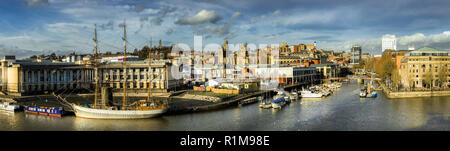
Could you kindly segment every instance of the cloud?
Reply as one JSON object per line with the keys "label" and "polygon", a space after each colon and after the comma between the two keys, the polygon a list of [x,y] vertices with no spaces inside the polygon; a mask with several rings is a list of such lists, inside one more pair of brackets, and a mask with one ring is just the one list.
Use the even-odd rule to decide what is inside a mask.
{"label": "cloud", "polygon": [[169,35],[173,33],[173,29],[171,28],[169,28],[166,32],[167,35]]}
{"label": "cloud", "polygon": [[105,24],[100,24],[99,27],[100,30],[114,30],[114,22],[115,21],[111,20],[109,21]]}
{"label": "cloud", "polygon": [[153,25],[160,26],[162,24],[163,20],[163,18],[165,18],[168,14],[173,12],[177,10],[177,8],[175,7],[165,7],[156,12],[156,16],[150,20],[150,23]]}
{"label": "cloud", "polygon": [[180,19],[175,22],[175,24],[184,25],[192,25],[208,23],[215,23],[222,19],[221,18],[215,11],[203,10],[202,10],[195,15],[190,17]]}
{"label": "cloud", "polygon": [[39,7],[47,5],[49,5],[49,1],[47,0],[26,0],[26,4],[29,6],[35,6]]}
{"label": "cloud", "polygon": [[265,19],[267,17],[264,15],[259,16],[261,17],[254,17],[250,19],[250,23],[255,23]]}
{"label": "cloud", "polygon": [[[432,47],[438,49],[445,50],[449,50],[450,46],[450,31],[445,31],[441,33],[426,35],[422,33],[417,33],[410,35],[401,36],[397,36],[397,49],[402,50],[406,50],[410,46],[414,45],[416,50],[425,46]],[[373,54],[381,54],[381,45],[382,37],[392,37],[395,35],[389,34],[385,34],[379,38],[365,39],[359,39],[351,40],[340,42],[326,43],[328,42],[319,43],[319,46],[323,46],[321,48],[336,50],[349,51],[353,45],[358,45],[362,46],[363,52],[369,52]]]}
{"label": "cloud", "polygon": [[141,16],[139,20],[142,22],[147,21],[148,21],[148,16]]}
{"label": "cloud", "polygon": [[236,12],[232,15],[232,19],[238,18],[243,16],[242,13],[238,12]]}
{"label": "cloud", "polygon": [[25,58],[30,56],[35,55],[43,54],[43,52],[39,51],[35,51],[18,48],[17,46],[6,46],[2,44],[0,44],[0,56],[11,55],[15,55],[16,57],[16,59]]}
{"label": "cloud", "polygon": [[150,22],[153,26],[154,25],[160,26],[162,24],[163,20],[161,18],[157,17],[158,18],[154,18],[150,20]]}
{"label": "cloud", "polygon": [[280,14],[280,10],[277,10],[273,12],[272,15],[275,16],[279,15]]}

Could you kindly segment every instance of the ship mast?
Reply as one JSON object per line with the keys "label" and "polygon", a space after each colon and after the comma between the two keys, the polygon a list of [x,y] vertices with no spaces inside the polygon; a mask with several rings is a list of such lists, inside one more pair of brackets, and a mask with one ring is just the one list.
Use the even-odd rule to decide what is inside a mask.
{"label": "ship mast", "polygon": [[125,110],[126,108],[126,97],[127,81],[127,75],[128,77],[127,73],[126,68],[127,70],[126,65],[126,59],[127,61],[126,56],[126,22],[124,18],[124,35],[123,39],[124,43],[124,48],[123,63],[124,73],[123,90],[123,104],[122,109]]}
{"label": "ship mast", "polygon": [[95,76],[95,95],[94,100],[95,100],[94,104],[94,108],[97,108],[98,94],[98,74],[97,59],[98,55],[97,46],[98,43],[97,39],[96,24],[95,25],[94,33],[94,37],[93,41],[95,42],[94,51],[94,66],[95,74],[94,72]]}
{"label": "ship mast", "polygon": [[148,84],[148,92],[147,101],[150,102],[151,92],[151,80],[152,82],[150,74],[151,66],[151,54],[152,42],[152,38],[150,35],[150,41],[149,54],[148,61],[149,59],[148,63],[149,61],[148,76],[149,81]]}

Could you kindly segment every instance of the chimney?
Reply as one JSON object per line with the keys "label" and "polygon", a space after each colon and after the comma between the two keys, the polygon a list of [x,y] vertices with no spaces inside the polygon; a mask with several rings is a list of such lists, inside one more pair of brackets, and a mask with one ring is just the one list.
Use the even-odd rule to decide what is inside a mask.
{"label": "chimney", "polygon": [[161,40],[159,40],[159,49],[161,49]]}

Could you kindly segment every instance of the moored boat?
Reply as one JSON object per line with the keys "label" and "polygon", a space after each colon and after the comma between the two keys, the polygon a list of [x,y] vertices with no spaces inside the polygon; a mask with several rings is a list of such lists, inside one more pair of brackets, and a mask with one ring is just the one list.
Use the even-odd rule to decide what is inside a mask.
{"label": "moored boat", "polygon": [[377,97],[377,93],[378,92],[375,91],[371,92],[369,95],[368,93],[366,97],[370,98],[374,98]]}
{"label": "moored boat", "polygon": [[298,92],[300,93],[300,97],[305,98],[319,98],[323,97],[323,94],[319,93],[315,93],[309,90],[305,90]]}
{"label": "moored boat", "polygon": [[28,113],[42,115],[49,116],[62,117],[66,112],[63,107],[55,108],[57,107],[52,107],[34,106],[26,106],[24,109],[25,113]]}
{"label": "moored boat", "polygon": [[286,101],[284,97],[280,98],[277,99],[272,101],[271,106],[272,104],[272,108],[277,109],[279,109],[283,107],[286,103]]}
{"label": "moored boat", "polygon": [[167,111],[167,107],[162,106],[148,107],[140,107],[140,109],[137,108],[132,110],[121,110],[110,107],[111,108],[91,108],[87,106],[73,105],[72,105],[74,112],[77,117],[85,118],[100,119],[132,119],[147,118],[156,117],[161,115]]}
{"label": "moored boat", "polygon": [[367,95],[367,90],[365,89],[361,89],[360,94],[359,93],[360,97],[366,97]]}
{"label": "moored boat", "polygon": [[258,101],[258,98],[257,97],[253,97],[251,98],[245,99],[238,102],[239,105],[245,105],[254,103]]}
{"label": "moored boat", "polygon": [[[84,118],[103,119],[135,119],[156,117],[162,115],[167,111],[168,107],[168,103],[161,103],[157,104],[151,100],[151,88],[147,87],[148,91],[148,95],[147,100],[137,101],[135,105],[127,105],[126,93],[127,87],[127,76],[123,76],[123,105],[119,107],[115,106],[105,106],[107,105],[99,106],[97,104],[97,93],[99,85],[97,74],[98,70],[98,63],[99,62],[95,61],[94,67],[95,75],[96,75],[95,79],[94,106],[82,106],[71,103],[70,104],[72,107],[77,118],[78,117]],[[126,58],[127,53],[126,52],[126,24],[124,19],[123,29],[124,27],[124,35],[123,39],[124,43],[124,58]],[[93,40],[96,43],[94,48],[95,52],[94,56],[94,60],[96,60],[98,55],[97,49],[97,45],[96,26],[95,29],[95,36]],[[151,42],[148,60],[148,74],[150,74],[152,61],[151,56]],[[123,59],[123,67],[124,75],[127,75],[127,60],[128,59]],[[149,84],[153,80],[161,75],[160,73],[156,78],[150,79]]]}
{"label": "moored boat", "polygon": [[11,102],[4,102],[0,104],[0,108],[1,110],[12,111],[16,111],[20,109],[20,106]]}

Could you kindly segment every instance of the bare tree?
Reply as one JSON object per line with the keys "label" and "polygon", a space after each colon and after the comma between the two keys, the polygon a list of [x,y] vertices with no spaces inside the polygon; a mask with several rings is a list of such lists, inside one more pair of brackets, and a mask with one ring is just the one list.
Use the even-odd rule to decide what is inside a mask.
{"label": "bare tree", "polygon": [[441,89],[443,87],[447,80],[448,72],[448,71],[446,63],[445,65],[441,65],[441,67],[438,73],[439,85]]}

